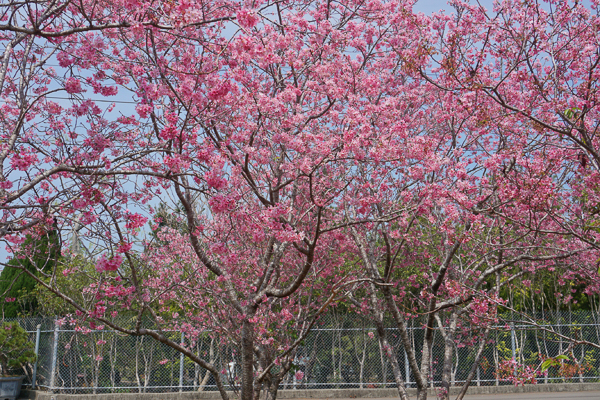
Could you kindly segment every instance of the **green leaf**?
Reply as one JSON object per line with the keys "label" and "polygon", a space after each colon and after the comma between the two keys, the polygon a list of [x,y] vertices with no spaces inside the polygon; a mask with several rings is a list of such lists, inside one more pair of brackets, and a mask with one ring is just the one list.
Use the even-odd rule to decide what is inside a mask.
{"label": "green leaf", "polygon": [[570,359],[565,355],[560,355],[558,356],[553,358],[549,358],[544,361],[541,365],[541,371],[546,371],[549,367],[554,366],[560,366],[560,364],[557,360],[564,360],[568,361]]}
{"label": "green leaf", "polygon": [[554,359],[547,359],[542,363],[541,368],[542,371],[546,371],[549,367],[554,365],[555,363]]}

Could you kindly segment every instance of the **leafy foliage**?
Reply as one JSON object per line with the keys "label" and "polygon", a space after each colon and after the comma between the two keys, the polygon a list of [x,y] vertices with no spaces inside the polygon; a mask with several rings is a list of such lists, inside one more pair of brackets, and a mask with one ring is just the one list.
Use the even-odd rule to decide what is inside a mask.
{"label": "leafy foliage", "polygon": [[28,236],[13,258],[6,264],[0,274],[0,305],[4,318],[12,318],[22,315],[36,314],[39,304],[39,300],[35,294],[37,281],[24,271],[25,270],[37,276],[41,273],[52,271],[60,258],[60,249],[58,232],[53,229],[46,233],[38,235],[33,234]]}
{"label": "leafy foliage", "polygon": [[33,343],[28,340],[27,332],[16,322],[4,322],[0,328],[0,374],[8,375],[13,370],[21,366],[25,363],[30,363],[36,360]]}

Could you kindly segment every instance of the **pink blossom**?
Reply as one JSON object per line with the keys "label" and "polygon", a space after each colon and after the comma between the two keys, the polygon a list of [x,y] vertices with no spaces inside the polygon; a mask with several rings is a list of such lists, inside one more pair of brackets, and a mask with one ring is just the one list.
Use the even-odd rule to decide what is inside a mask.
{"label": "pink blossom", "polygon": [[128,214],[127,217],[127,222],[125,226],[127,229],[131,229],[131,230],[139,228],[146,224],[148,218],[145,217],[137,213],[133,213],[135,214]]}
{"label": "pink blossom", "polygon": [[15,169],[22,171],[26,171],[31,165],[38,162],[38,158],[37,155],[30,153],[16,153],[11,160],[11,166]]}
{"label": "pink blossom", "polygon": [[81,82],[76,78],[72,77],[70,77],[66,79],[65,84],[65,88],[68,93],[73,94],[82,92],[83,90],[81,86]]}
{"label": "pink blossom", "polygon": [[178,138],[180,134],[180,133],[179,129],[174,125],[170,124],[166,126],[160,131],[160,137],[165,140],[170,140]]}
{"label": "pink blossom", "polygon": [[258,18],[255,12],[245,9],[239,10],[236,15],[236,18],[240,26],[246,29],[251,29],[257,24]]}
{"label": "pink blossom", "polygon": [[181,172],[183,170],[187,170],[190,165],[190,161],[184,160],[181,156],[177,155],[171,156],[164,156],[164,163],[172,172],[177,173]]}
{"label": "pink blossom", "polygon": [[123,243],[117,248],[117,252],[122,253],[126,253],[130,251],[132,247],[132,244],[130,243],[125,243],[127,242]]}
{"label": "pink blossom", "polygon": [[96,264],[96,272],[115,271],[118,269],[121,264],[123,260],[122,256],[118,254],[109,259],[107,259],[105,254],[103,254]]}
{"label": "pink blossom", "polygon": [[216,213],[220,213],[232,210],[235,206],[235,201],[230,197],[225,196],[221,195],[216,195],[209,200],[209,204],[212,210]]}
{"label": "pink blossom", "polygon": [[9,180],[0,182],[0,189],[9,189],[13,187],[13,185],[12,181],[7,181]]}
{"label": "pink blossom", "polygon": [[227,184],[227,180],[223,179],[221,175],[222,174],[220,174],[213,170],[213,171],[208,172],[205,176],[206,183],[211,187],[218,190],[223,189]]}
{"label": "pink blossom", "polygon": [[136,109],[136,111],[140,117],[141,118],[147,118],[152,110],[153,107],[151,105],[147,104],[139,104],[135,107]]}
{"label": "pink blossom", "polygon": [[217,100],[227,95],[232,88],[232,86],[227,82],[223,82],[218,84],[209,91],[208,96],[209,99],[213,100]]}
{"label": "pink blossom", "polygon": [[291,321],[294,317],[288,309],[283,309],[281,312],[281,314],[282,318],[286,321]]}

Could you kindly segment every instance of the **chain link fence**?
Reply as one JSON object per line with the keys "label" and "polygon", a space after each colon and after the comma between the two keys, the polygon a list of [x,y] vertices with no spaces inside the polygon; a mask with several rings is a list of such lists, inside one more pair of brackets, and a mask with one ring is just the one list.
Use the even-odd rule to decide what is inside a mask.
{"label": "chain link fence", "polygon": [[[200,391],[216,390],[213,378],[207,371],[171,348],[148,337],[132,337],[108,330],[80,331],[58,326],[52,319],[25,318],[17,320],[29,333],[38,350],[38,362],[25,367],[27,378],[24,384],[31,386],[33,380],[38,387],[61,393],[94,393]],[[552,367],[537,380],[542,383],[563,382],[600,382],[600,350],[588,345],[572,345],[559,335],[563,335],[600,344],[600,317],[593,312],[557,313],[543,316],[546,328],[554,330],[557,334],[522,323],[499,326],[491,332],[472,385],[505,385],[510,383],[499,378],[498,373],[503,361],[515,359],[522,364],[538,367],[543,357],[551,357],[568,352],[569,362],[560,367]],[[289,373],[281,385],[281,389],[340,388],[376,388],[395,387],[391,366],[380,346],[373,325],[367,320],[357,315],[332,313],[323,316],[298,350],[294,369],[303,371],[303,378],[297,381],[295,373]],[[225,346],[206,335],[196,343],[196,353],[219,367],[223,380],[232,389],[239,383],[240,361],[235,349]],[[462,346],[456,345],[452,365],[452,384],[459,385],[465,380],[473,362],[474,346]],[[431,386],[440,386],[444,353],[444,341],[440,331],[435,329],[431,361]],[[414,387],[414,379],[408,370],[408,361],[400,343],[397,329],[389,327],[388,334],[389,343],[397,349],[398,361],[407,386]],[[419,364],[424,330],[418,320],[412,320],[409,332],[411,340],[415,346]],[[173,333],[173,339],[184,341],[180,333]]]}

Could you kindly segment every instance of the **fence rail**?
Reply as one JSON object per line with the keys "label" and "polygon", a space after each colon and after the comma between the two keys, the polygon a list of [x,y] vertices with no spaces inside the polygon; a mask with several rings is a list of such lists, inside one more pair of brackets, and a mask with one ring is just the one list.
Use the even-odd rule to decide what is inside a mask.
{"label": "fence rail", "polygon": [[[71,329],[64,329],[48,319],[27,318],[18,320],[28,332],[36,347],[39,361],[27,368],[27,378],[24,384],[62,393],[156,392],[216,390],[213,379],[208,372],[171,348],[148,337],[132,337],[108,330],[96,330],[86,333]],[[294,368],[303,371],[303,379],[297,380],[293,372],[281,383],[281,389],[395,387],[391,367],[368,320],[355,316],[325,315],[319,328],[313,329],[298,352]],[[561,382],[600,382],[600,351],[592,346],[580,345],[572,346],[558,335],[518,322],[509,329],[504,325],[496,327],[487,343],[472,385],[478,386],[511,384],[500,379],[498,373],[502,361],[513,358],[523,364],[539,365],[542,356],[553,357],[568,350],[571,358],[567,368],[552,368],[537,380],[544,383]],[[600,317],[593,313],[568,313],[546,317],[544,326],[562,335],[572,335],[594,343],[600,343]],[[208,336],[196,344],[195,351],[219,367],[223,380],[231,389],[239,385],[239,361],[234,349],[222,345]],[[453,384],[458,385],[464,382],[473,362],[472,347],[457,347],[454,353],[452,372]],[[431,360],[432,386],[440,386],[445,341],[436,329]],[[411,376],[406,355],[400,344],[396,329],[389,327],[388,333],[390,344],[396,348],[402,374],[408,387],[414,387],[414,380]],[[417,321],[413,321],[409,331],[410,337],[418,350],[423,339],[423,330]],[[184,340],[180,333],[173,332],[173,338]]]}

